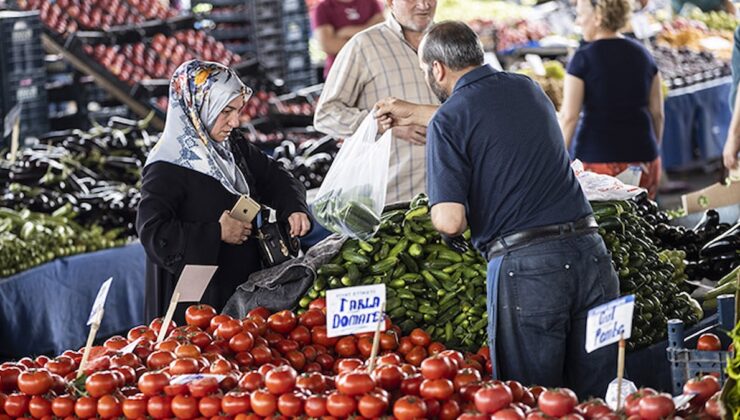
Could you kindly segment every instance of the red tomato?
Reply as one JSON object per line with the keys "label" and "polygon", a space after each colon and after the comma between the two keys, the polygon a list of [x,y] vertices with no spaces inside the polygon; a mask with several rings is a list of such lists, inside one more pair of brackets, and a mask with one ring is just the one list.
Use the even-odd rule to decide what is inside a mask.
{"label": "red tomato", "polygon": [[76,416],[82,419],[91,418],[96,416],[97,412],[97,400],[94,398],[85,396],[78,399],[75,404],[75,412]]}
{"label": "red tomato", "polygon": [[371,356],[372,352],[373,342],[371,337],[362,337],[358,338],[357,345],[357,349],[359,354],[362,358],[367,359]]}
{"label": "red tomato", "polygon": [[372,374],[373,378],[379,387],[389,391],[393,391],[400,388],[404,375],[399,365],[387,364],[384,365],[380,365],[374,369]]}
{"label": "red tomato", "polygon": [[300,347],[306,346],[311,344],[311,334],[308,328],[303,325],[299,325],[289,333],[289,339],[298,343]]}
{"label": "red tomato", "polygon": [[143,326],[137,326],[128,331],[127,338],[129,341],[133,341],[141,337],[145,340],[150,342],[155,341],[157,337],[154,331],[152,331],[149,327],[141,325]]}
{"label": "red tomato", "polygon": [[200,399],[198,406],[199,411],[202,416],[209,418],[217,416],[221,409],[221,398],[216,396],[207,396]]}
{"label": "red tomato", "polygon": [[172,361],[169,365],[170,374],[175,375],[193,374],[199,372],[199,365],[197,360],[193,358],[181,358]]}
{"label": "red tomato", "polygon": [[399,345],[397,350],[399,354],[404,355],[404,356],[411,351],[414,347],[414,345],[409,337],[403,337],[399,339]]}
{"label": "red tomato", "polygon": [[289,361],[290,365],[298,371],[302,371],[306,364],[306,357],[299,351],[296,350],[288,352],[284,357]]}
{"label": "red tomato", "polygon": [[196,305],[192,305],[188,307],[185,313],[186,324],[198,327],[204,330],[209,327],[211,319],[217,315],[216,310],[212,306],[205,304],[200,304]]}
{"label": "red tomato", "polygon": [[[162,326],[163,320],[162,318],[156,318],[149,323],[149,328],[153,331],[158,335],[160,330]],[[166,333],[168,334],[177,327],[176,323],[174,321],[170,321],[170,323],[168,327],[167,328]]]}
{"label": "red tomato", "polygon": [[70,394],[65,394],[52,399],[51,409],[53,414],[57,417],[63,418],[65,417],[72,416],[74,412],[75,400]]}
{"label": "red tomato", "polygon": [[437,379],[426,379],[421,383],[420,390],[420,395],[425,399],[431,399],[443,401],[449,399],[454,393],[454,383],[448,379],[442,378]]}
{"label": "red tomato", "polygon": [[160,419],[172,417],[171,405],[172,397],[166,396],[157,395],[150,398],[147,402],[147,411],[149,415],[156,419]]}
{"label": "red tomato", "polygon": [[151,353],[147,359],[146,363],[147,367],[151,370],[156,370],[161,369],[168,366],[172,361],[176,359],[175,355],[172,351],[162,350],[158,350]]}
{"label": "red tomato", "polygon": [[327,328],[323,325],[318,325],[320,326],[313,327],[311,332],[312,336],[312,343],[317,344],[328,347],[334,347],[338,341],[338,337],[329,338],[327,335]]}
{"label": "red tomato", "polygon": [[720,419],[721,417],[720,403],[719,398],[720,400],[720,393],[718,392],[713,396],[706,402],[704,407],[706,414],[715,419]]}
{"label": "red tomato", "polygon": [[498,411],[490,416],[490,420],[524,420],[525,416],[521,409],[513,405]]}
{"label": "red tomato", "polygon": [[268,324],[269,328],[276,332],[283,334],[287,334],[295,328],[297,324],[297,319],[295,315],[292,311],[288,310],[284,310],[269,316],[268,320]]}
{"label": "red tomato", "polygon": [[330,372],[334,364],[334,358],[328,354],[321,354],[316,357],[316,361],[321,367],[324,372]]}
{"label": "red tomato", "polygon": [[28,395],[39,395],[44,394],[50,390],[53,384],[53,380],[51,375],[48,371],[39,369],[29,369],[20,373],[17,378],[18,389],[22,392]]}
{"label": "red tomato", "polygon": [[277,397],[265,389],[263,389],[252,392],[250,401],[252,409],[256,414],[265,417],[271,416],[277,411]]}
{"label": "red tomato", "polygon": [[425,402],[419,398],[414,396],[403,396],[394,403],[393,410],[393,415],[399,420],[403,420],[424,419],[427,415],[427,406]]}
{"label": "red tomato", "polygon": [[[491,417],[486,415],[473,411],[469,412],[466,412],[460,415],[457,420],[487,420]],[[544,418],[540,420],[545,420]]]}
{"label": "red tomato", "polygon": [[474,369],[470,368],[466,368],[459,371],[454,377],[453,382],[456,391],[460,391],[463,386],[470,383],[479,382],[481,378],[480,372]]}
{"label": "red tomato", "polygon": [[363,363],[360,359],[352,358],[344,358],[342,359],[338,359],[335,366],[335,370],[337,374],[340,374],[353,371],[361,367]]}
{"label": "red tomato", "polygon": [[382,351],[393,351],[397,349],[399,344],[398,335],[393,330],[389,330],[384,332],[380,334],[380,339],[379,346]]}
{"label": "red tomato", "polygon": [[97,398],[110,393],[116,389],[118,385],[114,376],[111,372],[96,372],[86,378],[85,384],[85,388],[90,396]]}
{"label": "red tomato", "polygon": [[402,361],[401,357],[396,353],[388,353],[378,357],[376,360],[377,366],[388,365],[401,365]]}
{"label": "red tomato", "polygon": [[421,375],[415,374],[409,376],[402,380],[400,388],[402,395],[419,396],[420,394],[420,386],[424,379]]}
{"label": "red tomato", "polygon": [[699,338],[697,344],[697,350],[706,351],[719,351],[721,348],[721,342],[718,336],[712,333],[703,333]]}
{"label": "red tomato", "polygon": [[639,403],[639,416],[646,420],[656,420],[672,416],[675,410],[675,406],[671,397],[666,394],[660,394],[656,395],[649,395],[642,398]]}
{"label": "red tomato", "polygon": [[309,303],[309,310],[312,309],[324,310],[326,307],[326,300],[324,297],[320,297],[315,299]]}
{"label": "red tomato", "polygon": [[357,339],[353,336],[347,336],[339,339],[339,340],[335,346],[335,350],[340,357],[352,357],[358,354]]}
{"label": "red tomato", "polygon": [[147,397],[142,394],[135,394],[137,395],[130,396],[125,399],[122,404],[122,412],[124,416],[128,419],[136,419],[144,417],[147,415]]}
{"label": "red tomato", "polygon": [[310,309],[304,313],[300,316],[299,321],[300,325],[311,328],[325,324],[326,320],[325,315],[321,310],[317,309]]}
{"label": "red tomato", "polygon": [[0,392],[10,393],[17,390],[18,377],[22,371],[20,367],[14,366],[8,366],[0,368]]}
{"label": "red tomato", "polygon": [[110,350],[117,351],[128,345],[129,341],[125,338],[121,336],[113,336],[108,339],[103,343],[104,347]]}
{"label": "red tomato", "polygon": [[443,343],[437,342],[432,342],[428,347],[427,349],[429,354],[432,355],[436,355],[440,353],[445,350],[446,350],[446,348]]}
{"label": "red tomato", "polygon": [[329,414],[335,417],[344,418],[354,413],[357,407],[357,403],[354,398],[343,394],[338,391],[330,393],[326,401],[326,408]]}
{"label": "red tomato", "polygon": [[122,404],[121,400],[117,397],[113,395],[104,395],[98,400],[97,405],[97,412],[101,418],[119,418],[122,414]]}
{"label": "red tomato", "polygon": [[179,395],[184,395],[188,393],[188,388],[186,384],[171,384],[164,387],[164,394],[168,396],[173,397]]}
{"label": "red tomato", "polygon": [[714,376],[706,375],[700,379],[696,378],[691,379],[684,385],[683,390],[684,394],[696,393],[697,394],[690,403],[696,406],[702,405],[721,389],[719,382]]}
{"label": "red tomato", "polygon": [[221,410],[228,415],[235,415],[241,413],[245,413],[250,410],[250,394],[246,392],[241,392],[231,391],[225,395],[221,401]]}
{"label": "red tomato", "polygon": [[585,418],[590,419],[595,419],[612,413],[612,411],[603,401],[599,399],[593,399],[595,400],[588,401],[578,405],[576,408],[576,412],[579,412],[583,414]]}
{"label": "red tomato", "polygon": [[376,385],[370,374],[363,371],[355,370],[357,371],[351,371],[339,374],[335,380],[336,389],[342,393],[351,396],[355,396],[365,394],[374,389]]}
{"label": "red tomato", "polygon": [[263,319],[267,319],[271,314],[270,310],[264,307],[258,307],[249,311],[247,315],[247,318],[252,318],[256,316],[261,318]]}
{"label": "red tomato", "polygon": [[475,406],[477,410],[484,414],[492,414],[511,404],[513,400],[512,394],[509,387],[502,383],[484,386],[475,393],[474,400]]}
{"label": "red tomato", "polygon": [[201,350],[197,345],[193,344],[180,344],[175,348],[174,353],[177,358],[191,358],[196,359],[201,356]]}
{"label": "red tomato", "polygon": [[233,365],[228,361],[222,358],[212,362],[208,369],[209,373],[216,374],[226,374],[230,373],[233,369]]}
{"label": "red tomato", "polygon": [[412,330],[409,336],[413,345],[417,346],[427,347],[431,343],[431,339],[427,333],[423,330],[419,328],[415,328],[417,329]]}
{"label": "red tomato", "polygon": [[169,385],[169,375],[159,372],[146,372],[138,379],[138,388],[145,396],[153,396],[159,394],[164,390],[165,386]]}
{"label": "red tomato", "polygon": [[451,399],[451,400],[446,401],[442,404],[440,408],[439,419],[442,420],[453,420],[457,419],[461,411],[459,405],[456,401]]}
{"label": "red tomato", "polygon": [[263,387],[264,385],[264,378],[262,374],[257,371],[252,371],[245,374],[240,378],[239,383],[239,387],[245,389],[249,391],[254,391]]}
{"label": "red tomato", "polygon": [[628,395],[625,400],[624,409],[626,415],[630,416],[639,414],[639,402],[643,397],[651,395],[656,395],[657,392],[649,388],[643,388],[634,393]]}
{"label": "red tomato", "polygon": [[221,338],[225,340],[229,340],[236,335],[241,332],[243,327],[241,321],[233,319],[229,319],[231,320],[226,320],[219,324],[217,328],[214,332],[214,337]]}
{"label": "red tomato", "polygon": [[321,393],[325,391],[327,387],[325,377],[320,373],[313,372],[315,373],[306,373],[302,374],[297,378],[296,383],[296,387],[303,392],[315,394]]}
{"label": "red tomato", "polygon": [[574,408],[578,404],[577,397],[574,392],[566,388],[562,388],[558,389],[547,390],[541,393],[538,399],[538,408],[546,415],[557,417],[561,417],[573,412]]}
{"label": "red tomato", "polygon": [[372,392],[362,396],[359,400],[357,409],[362,416],[369,419],[378,418],[382,417],[387,411],[389,407],[388,399],[381,394],[376,392]]}
{"label": "red tomato", "polygon": [[451,379],[455,377],[457,369],[453,365],[449,358],[445,357],[434,356],[424,359],[421,363],[421,372],[425,379],[438,379],[442,378]]}
{"label": "red tomato", "polygon": [[18,393],[13,393],[15,394],[8,395],[5,401],[4,405],[4,409],[5,413],[14,418],[18,417],[23,417],[27,412],[29,407],[30,397],[24,394]]}
{"label": "red tomato", "polygon": [[205,378],[199,379],[191,382],[187,384],[188,389],[190,393],[193,397],[200,398],[207,396],[218,391],[219,387],[218,381],[212,377],[207,377]]}
{"label": "red tomato", "polygon": [[427,356],[427,352],[423,346],[415,346],[412,350],[405,355],[405,361],[417,367],[419,367],[423,361]]}
{"label": "red tomato", "polygon": [[268,363],[272,358],[272,354],[269,348],[263,345],[259,345],[254,347],[251,352],[254,359],[255,364],[259,366]]}
{"label": "red tomato", "polygon": [[327,413],[326,407],[327,401],[326,397],[321,395],[312,395],[307,397],[304,403],[304,410],[306,414],[310,417],[316,418],[325,416]]}
{"label": "red tomato", "polygon": [[42,396],[36,395],[31,398],[29,402],[29,406],[28,410],[32,417],[39,419],[52,414],[51,406],[51,402]]}
{"label": "red tomato", "polygon": [[279,395],[284,394],[292,390],[295,386],[296,382],[297,372],[290,366],[279,366],[269,371],[265,376],[265,386],[272,394]]}
{"label": "red tomato", "polygon": [[293,418],[297,417],[303,413],[304,398],[303,398],[302,394],[295,392],[291,392],[279,396],[277,404],[278,410],[282,415]]}

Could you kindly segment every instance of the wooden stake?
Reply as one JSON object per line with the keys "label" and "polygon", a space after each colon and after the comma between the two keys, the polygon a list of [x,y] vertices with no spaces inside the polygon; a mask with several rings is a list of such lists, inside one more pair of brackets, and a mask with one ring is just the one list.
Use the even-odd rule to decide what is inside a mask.
{"label": "wooden stake", "polygon": [[375,364],[375,360],[378,352],[379,346],[381,327],[384,322],[385,302],[383,302],[381,306],[380,313],[380,318],[378,323],[376,329],[374,336],[370,359],[369,360],[368,371],[371,372],[374,370]]}
{"label": "wooden stake", "polygon": [[19,148],[20,124],[20,117],[14,122],[11,139],[10,157],[9,159],[12,164],[16,161],[16,155]]}
{"label": "wooden stake", "polygon": [[167,330],[170,323],[172,319],[178,302],[180,297],[180,292],[175,292],[170,300],[170,304],[163,320],[162,325],[159,332],[157,343],[162,342],[166,336]]}
{"label": "wooden stake", "polygon": [[103,318],[104,311],[102,308],[93,322],[90,327],[90,331],[87,340],[86,344],[77,374],[77,378],[81,377],[87,364],[93,344]]}
{"label": "wooden stake", "polygon": [[618,379],[617,388],[617,411],[621,410],[622,398],[622,386],[624,370],[625,354],[625,345],[624,334],[621,334],[618,346],[618,362],[617,381]]}

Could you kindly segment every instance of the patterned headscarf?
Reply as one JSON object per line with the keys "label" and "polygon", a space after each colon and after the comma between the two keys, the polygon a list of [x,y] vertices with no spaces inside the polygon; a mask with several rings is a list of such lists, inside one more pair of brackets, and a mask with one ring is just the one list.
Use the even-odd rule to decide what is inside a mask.
{"label": "patterned headscarf", "polygon": [[253,91],[244,85],[234,71],[218,63],[191,60],[180,65],[171,79],[169,93],[169,102],[164,131],[159,141],[148,157],[145,166],[157,162],[164,161],[202,173],[216,179],[230,192],[236,195],[249,194],[249,188],[245,178],[235,162],[228,139],[219,143],[210,138],[209,131],[213,126],[219,114],[229,103],[241,94],[247,102]]}

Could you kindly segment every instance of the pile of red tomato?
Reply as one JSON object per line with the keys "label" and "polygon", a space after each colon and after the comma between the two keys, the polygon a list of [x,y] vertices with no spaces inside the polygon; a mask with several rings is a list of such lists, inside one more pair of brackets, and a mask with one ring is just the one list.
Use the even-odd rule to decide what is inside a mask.
{"label": "pile of red tomato", "polygon": [[[473,355],[447,349],[419,328],[403,338],[398,328],[388,323],[379,343],[380,353],[371,369],[368,361],[372,348],[372,334],[328,338],[325,322],[325,302],[318,298],[302,316],[286,310],[273,314],[260,307],[241,320],[218,314],[208,305],[193,305],[186,311],[187,326],[167,325],[167,339],[155,345],[162,320],[131,329],[126,337],[116,336],[94,349],[82,377],[76,378],[83,353],[69,350],[54,358],[43,356],[0,364],[0,420],[23,417],[44,418],[182,418],[254,419],[269,418],[338,418],[457,419],[540,420],[556,418],[578,420],[623,418],[597,399],[579,404],[575,394],[567,389],[526,388],[516,381],[490,381],[491,364],[487,347]],[[625,401],[625,413],[629,419],[657,419],[676,415],[671,397],[645,388]],[[719,417],[716,395],[719,385],[714,377],[707,377],[688,382],[686,391],[698,393],[691,406],[678,415],[702,413],[703,418]],[[210,374],[185,384],[173,378],[195,373]],[[120,351],[136,341],[130,353]]]}

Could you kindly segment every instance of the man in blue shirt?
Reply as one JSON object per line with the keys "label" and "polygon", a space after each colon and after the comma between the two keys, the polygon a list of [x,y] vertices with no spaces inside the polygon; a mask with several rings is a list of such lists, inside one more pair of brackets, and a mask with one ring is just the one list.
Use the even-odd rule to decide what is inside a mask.
{"label": "man in blue shirt", "polygon": [[596,228],[591,209],[570,167],[553,105],[536,83],[525,76],[496,71],[483,63],[483,48],[475,33],[462,22],[443,22],[431,27],[420,46],[420,63],[428,84],[443,103],[440,107],[413,104],[392,98],[379,102],[377,114],[381,128],[411,124],[427,125],[427,182],[433,224],[449,243],[460,244],[457,239],[470,222],[473,244],[488,260],[488,301],[489,337],[496,375],[504,379],[515,379],[527,384],[571,387],[581,396],[603,396],[614,373],[615,347],[609,346],[589,354],[585,352],[587,310],[618,297],[618,279],[611,265],[611,258]]}

